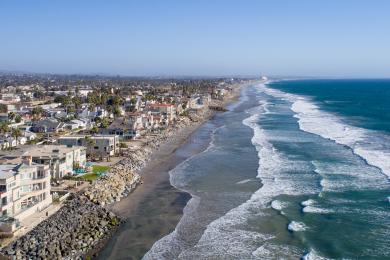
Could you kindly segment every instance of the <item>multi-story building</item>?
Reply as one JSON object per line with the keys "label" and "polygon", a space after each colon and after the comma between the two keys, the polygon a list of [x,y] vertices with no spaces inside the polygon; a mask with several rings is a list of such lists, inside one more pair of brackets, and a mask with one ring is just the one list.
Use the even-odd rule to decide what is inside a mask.
{"label": "multi-story building", "polygon": [[171,104],[165,104],[155,103],[149,105],[149,109],[152,113],[156,113],[165,117],[166,117],[169,122],[171,122],[175,120],[176,118],[176,109],[175,105]]}
{"label": "multi-story building", "polygon": [[[34,213],[42,210],[52,203],[52,198],[50,194],[50,169],[49,165],[43,165],[34,163],[31,156],[25,156],[21,164],[0,164],[0,230],[4,232],[13,232],[17,227],[17,221],[21,221]],[[15,221],[9,221],[11,217]]]}
{"label": "multi-story building", "polygon": [[34,145],[32,146],[26,146],[12,152],[8,153],[0,154],[0,163],[6,164],[9,162],[17,161],[20,157],[27,156],[31,156],[33,162],[45,165],[49,165],[50,173],[53,179],[60,179],[68,175],[72,175],[74,172],[74,168],[84,168],[86,165],[86,148],[82,146],[74,146],[70,147],[63,145]]}
{"label": "multi-story building", "polygon": [[70,136],[63,136],[58,139],[58,143],[62,145],[66,145],[68,147],[81,146],[85,147],[88,155],[103,157],[113,156],[119,152],[119,135],[96,135],[92,136],[86,135],[72,135]]}

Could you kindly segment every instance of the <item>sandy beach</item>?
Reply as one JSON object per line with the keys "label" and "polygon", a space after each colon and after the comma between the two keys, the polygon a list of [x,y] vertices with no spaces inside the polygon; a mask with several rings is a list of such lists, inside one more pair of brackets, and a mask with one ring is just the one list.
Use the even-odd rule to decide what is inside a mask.
{"label": "sandy beach", "polygon": [[[182,209],[190,198],[189,194],[180,191],[171,186],[169,179],[169,171],[176,167],[180,163],[192,155],[198,153],[207,147],[207,143],[197,144],[193,143],[192,134],[199,126],[190,126],[182,129],[178,132],[175,138],[164,144],[152,154],[151,159],[147,164],[140,172],[143,179],[143,184],[138,187],[127,197],[117,202],[106,207],[126,221],[107,243],[105,247],[98,255],[98,259],[140,259],[157,240],[169,233],[174,229],[182,214]],[[175,151],[186,148],[186,156],[182,156]]]}
{"label": "sandy beach", "polygon": [[[172,186],[169,180],[169,171],[173,169],[179,164],[193,155],[198,153],[207,148],[209,140],[200,142],[195,136],[196,130],[205,123],[200,121],[198,124],[185,127],[179,130],[175,135],[175,137],[164,143],[158,149],[152,153],[151,158],[139,173],[142,176],[143,184],[138,186],[128,197],[124,198],[120,201],[106,206],[108,209],[116,214],[124,220],[124,224],[119,228],[107,242],[101,251],[94,257],[97,259],[141,259],[143,255],[147,252],[156,241],[173,231],[182,216],[182,211],[191,196],[184,192],[178,190]],[[239,87],[229,99],[224,102],[225,104],[233,102],[237,100],[239,96]]]}

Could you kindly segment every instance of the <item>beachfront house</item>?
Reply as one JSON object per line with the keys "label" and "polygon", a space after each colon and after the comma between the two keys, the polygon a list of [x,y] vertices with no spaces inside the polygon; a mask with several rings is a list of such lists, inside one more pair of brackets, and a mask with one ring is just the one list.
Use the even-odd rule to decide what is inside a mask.
{"label": "beachfront house", "polygon": [[130,113],[125,117],[116,118],[111,124],[111,125],[106,128],[101,128],[99,131],[100,134],[105,135],[118,135],[120,139],[126,140],[130,140],[139,138],[144,130],[144,123],[147,124],[143,119],[144,115],[140,113]]}
{"label": "beachfront house", "polygon": [[58,143],[65,146],[69,147],[78,146],[82,146],[86,148],[86,152],[88,156],[96,156],[104,158],[111,156],[115,156],[119,151],[119,135],[96,135],[92,136],[88,135],[70,135],[68,136],[63,136],[58,139]]}
{"label": "beachfront house", "polygon": [[10,233],[14,232],[18,227],[18,222],[27,218],[34,213],[40,211],[49,206],[52,202],[52,198],[50,194],[50,174],[49,165],[44,165],[33,163],[31,156],[23,157],[22,163],[16,164],[0,164],[0,231]]}
{"label": "beachfront house", "polygon": [[155,103],[149,105],[148,108],[152,113],[153,114],[160,115],[164,117],[169,121],[167,122],[173,122],[176,118],[176,106],[172,104],[167,104]]}
{"label": "beachfront house", "polygon": [[85,168],[86,164],[86,148],[82,146],[76,146],[70,147],[63,145],[31,145],[29,146],[22,147],[17,150],[12,151],[8,153],[4,152],[0,154],[0,163],[4,164],[9,163],[17,162],[21,158],[27,156],[31,156],[33,162],[45,165],[49,165],[50,173],[53,179],[61,179],[65,176],[73,175],[75,166],[78,168]]}

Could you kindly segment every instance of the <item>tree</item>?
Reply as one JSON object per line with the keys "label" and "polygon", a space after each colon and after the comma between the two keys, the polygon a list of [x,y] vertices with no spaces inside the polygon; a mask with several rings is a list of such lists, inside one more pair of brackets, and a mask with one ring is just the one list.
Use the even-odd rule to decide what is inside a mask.
{"label": "tree", "polygon": [[73,169],[75,170],[80,169],[80,163],[78,162],[73,162]]}
{"label": "tree", "polygon": [[101,124],[102,120],[100,117],[95,117],[94,120],[94,122],[99,124],[100,122]]}
{"label": "tree", "polygon": [[40,99],[41,99],[45,96],[44,92],[43,92],[40,90],[36,90],[33,95],[35,98]]}
{"label": "tree", "polygon": [[120,142],[119,145],[120,148],[128,148],[128,145],[126,143],[122,142]]}
{"label": "tree", "polygon": [[100,104],[104,107],[108,106],[107,105],[107,95],[103,94],[100,96]]}
{"label": "tree", "polygon": [[107,119],[106,117],[102,119],[101,123],[101,127],[103,128],[107,128],[108,127],[110,123],[108,119],[108,117]]}
{"label": "tree", "polygon": [[7,123],[3,122],[1,123],[0,124],[0,132],[3,134],[7,133],[9,131],[9,127]]}
{"label": "tree", "polygon": [[132,97],[130,101],[131,104],[134,105],[136,104],[137,100],[135,97]]}
{"label": "tree", "polygon": [[3,104],[0,104],[0,113],[7,113],[8,111],[7,105]]}
{"label": "tree", "polygon": [[109,105],[114,106],[118,106],[122,104],[123,102],[121,98],[121,97],[114,95],[116,96],[111,96],[107,103]]}
{"label": "tree", "polygon": [[42,107],[38,106],[36,108],[35,106],[32,110],[32,114],[34,118],[39,118],[42,114],[44,111]]}
{"label": "tree", "polygon": [[88,150],[90,155],[93,159],[94,155],[94,154],[93,150],[94,151],[93,147],[94,147],[96,143],[95,142],[90,136],[85,136],[85,141],[87,149]]}
{"label": "tree", "polygon": [[75,89],[75,95],[78,96],[79,96],[80,92],[80,89],[78,85]]}
{"label": "tree", "polygon": [[22,118],[20,114],[16,114],[15,118],[15,122],[18,123],[20,123],[22,120]]}
{"label": "tree", "polygon": [[128,148],[128,145],[126,143],[122,142],[120,142],[119,145],[119,150],[121,151],[119,151],[122,156],[122,149],[124,148]]}
{"label": "tree", "polygon": [[97,126],[96,125],[92,127],[90,131],[92,134],[97,134],[99,130]]}
{"label": "tree", "polygon": [[114,106],[112,111],[115,117],[116,116],[120,116],[121,114],[121,110],[119,106]]}
{"label": "tree", "polygon": [[16,117],[16,113],[14,112],[10,112],[9,111],[8,116],[9,121],[14,121],[15,117]]}
{"label": "tree", "polygon": [[73,106],[69,106],[68,105],[67,110],[68,113],[73,113],[71,114],[76,113],[76,108]]}
{"label": "tree", "polygon": [[73,97],[72,101],[76,109],[79,109],[81,106],[82,101],[80,97],[78,96],[74,96],[76,97]]}
{"label": "tree", "polygon": [[21,129],[15,128],[12,130],[11,136],[15,138],[16,140],[16,145],[18,145],[19,141],[19,137],[23,136],[22,135],[21,131],[19,130]]}
{"label": "tree", "polygon": [[87,97],[87,102],[94,107],[95,107],[100,104],[101,101],[100,96],[96,91],[92,91],[94,92],[90,92]]}
{"label": "tree", "polygon": [[107,105],[109,106],[106,106],[106,109],[109,114],[113,113],[113,107],[111,105]]}
{"label": "tree", "polygon": [[58,96],[57,95],[54,99],[54,100],[55,103],[59,103],[63,104],[65,99],[68,97],[61,95]]}
{"label": "tree", "polygon": [[92,112],[96,110],[95,109],[96,105],[91,103],[89,104],[88,105],[88,110]]}

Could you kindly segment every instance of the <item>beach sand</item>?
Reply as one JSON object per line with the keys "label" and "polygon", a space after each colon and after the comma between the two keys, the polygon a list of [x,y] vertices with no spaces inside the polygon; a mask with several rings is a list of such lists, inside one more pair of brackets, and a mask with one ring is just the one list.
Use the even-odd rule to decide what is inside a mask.
{"label": "beach sand", "polygon": [[[164,144],[156,151],[152,155],[151,159],[144,168],[140,172],[143,180],[143,184],[137,187],[128,197],[124,198],[120,201],[108,206],[109,209],[126,221],[109,240],[96,259],[140,259],[150,249],[154,242],[173,231],[182,216],[182,211],[190,197],[189,194],[180,191],[171,186],[169,179],[169,171],[176,167],[180,163],[185,160],[193,154],[199,153],[207,147],[208,143],[193,142],[191,135],[199,126],[192,126],[181,129],[175,136],[176,138]],[[186,157],[176,151],[179,147],[186,150]]]}
{"label": "beach sand", "polygon": [[[143,184],[138,186],[129,196],[111,205],[106,207],[126,221],[113,235],[94,259],[141,259],[156,241],[173,231],[183,214],[183,209],[191,197],[189,194],[176,189],[171,184],[169,178],[169,171],[173,169],[180,163],[187,159],[191,156],[200,152],[207,148],[209,141],[198,142],[200,140],[194,140],[194,133],[202,124],[194,126],[190,126],[180,129],[173,139],[164,144],[152,154],[151,159],[140,172],[143,180]],[[238,86],[231,97],[225,101],[225,105],[232,102],[237,101],[241,90]],[[176,152],[179,148],[181,152]]]}

